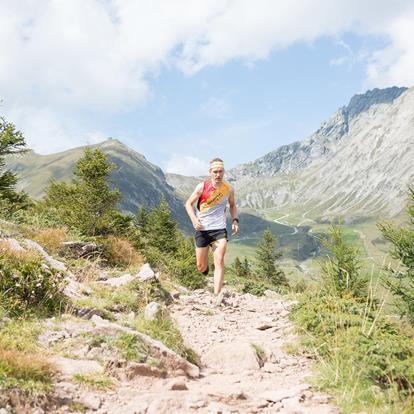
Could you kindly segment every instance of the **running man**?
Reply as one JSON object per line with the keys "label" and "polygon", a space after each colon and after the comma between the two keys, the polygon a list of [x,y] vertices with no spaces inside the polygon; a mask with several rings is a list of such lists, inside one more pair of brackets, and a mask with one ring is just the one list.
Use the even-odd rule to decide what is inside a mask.
{"label": "running man", "polygon": [[[227,246],[226,213],[227,204],[229,204],[232,221],[232,234],[237,234],[239,230],[239,222],[233,187],[223,181],[224,171],[224,162],[219,158],[215,158],[210,163],[210,178],[199,184],[186,202],[185,207],[195,230],[197,269],[205,275],[209,273],[208,262],[209,245],[212,247],[214,254],[214,295],[220,295],[223,286],[224,278],[224,258]],[[197,210],[195,213],[193,204],[197,202]]]}

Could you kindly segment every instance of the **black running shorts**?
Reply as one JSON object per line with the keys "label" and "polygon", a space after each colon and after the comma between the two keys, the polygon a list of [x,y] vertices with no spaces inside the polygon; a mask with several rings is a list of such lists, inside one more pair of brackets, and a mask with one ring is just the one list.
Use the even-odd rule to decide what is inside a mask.
{"label": "black running shorts", "polygon": [[225,238],[227,241],[227,230],[225,229],[219,229],[217,230],[197,230],[195,233],[196,246],[201,248],[202,247],[206,247],[212,244],[214,241]]}

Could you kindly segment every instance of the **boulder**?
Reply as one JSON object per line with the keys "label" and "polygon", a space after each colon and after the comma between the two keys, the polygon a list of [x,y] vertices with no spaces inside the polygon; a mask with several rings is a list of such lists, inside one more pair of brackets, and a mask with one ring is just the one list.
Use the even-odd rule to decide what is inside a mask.
{"label": "boulder", "polygon": [[203,357],[203,362],[207,367],[216,369],[219,371],[225,371],[233,373],[241,373],[250,370],[259,370],[260,368],[259,360],[256,351],[250,343],[244,342],[228,342],[226,343],[222,343],[212,346],[208,352]]}
{"label": "boulder", "polygon": [[67,242],[62,242],[60,245],[60,253],[67,257],[76,258],[80,258],[89,255],[93,253],[99,253],[102,248],[93,242],[69,241]]}
{"label": "boulder", "polygon": [[48,263],[53,269],[60,271],[65,272],[67,269],[66,265],[62,262],[51,257],[38,243],[32,240],[26,238],[25,243],[27,247],[32,249],[38,251],[40,254]]}
{"label": "boulder", "polygon": [[167,347],[161,342],[150,337],[140,332],[134,330],[103,319],[95,314],[90,320],[95,324],[95,329],[91,332],[103,330],[108,334],[110,332],[123,332],[137,336],[144,342],[145,346],[149,349],[152,356],[160,361],[167,371],[168,373],[173,375],[182,370],[186,376],[193,378],[198,378],[200,374],[199,367],[189,362],[179,355]]}
{"label": "boulder", "polygon": [[148,321],[152,321],[156,320],[162,316],[163,308],[161,305],[155,302],[151,302],[146,305],[144,313],[144,319]]}
{"label": "boulder", "polygon": [[143,265],[139,272],[137,276],[140,281],[142,282],[146,282],[157,279],[157,276],[151,268],[149,264],[147,263]]}
{"label": "boulder", "polygon": [[103,281],[99,281],[98,283],[114,287],[120,287],[130,282],[136,278],[130,274],[124,274],[124,275],[117,277],[112,278],[108,278],[108,279]]}
{"label": "boulder", "polygon": [[104,369],[98,362],[91,360],[71,359],[58,356],[53,356],[49,358],[49,362],[55,366],[57,370],[63,374],[63,375],[72,376],[76,374],[82,374],[82,375],[94,373],[103,373]]}

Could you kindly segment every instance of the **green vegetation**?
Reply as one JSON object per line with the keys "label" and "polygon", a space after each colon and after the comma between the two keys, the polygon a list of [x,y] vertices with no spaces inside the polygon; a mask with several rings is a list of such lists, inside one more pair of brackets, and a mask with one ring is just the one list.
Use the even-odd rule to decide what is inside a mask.
{"label": "green vegetation", "polygon": [[262,239],[259,242],[257,246],[256,256],[257,276],[269,281],[278,286],[287,286],[288,284],[286,277],[284,273],[277,264],[276,261],[281,257],[281,253],[276,250],[276,240],[271,231],[268,229],[264,231]]}
{"label": "green vegetation", "polygon": [[139,331],[144,333],[164,343],[168,347],[189,361],[194,364],[199,364],[199,359],[196,353],[191,349],[185,346],[180,332],[169,315],[165,312],[161,317],[153,321],[146,321],[142,315],[136,318],[132,326]]}
{"label": "green vegetation", "polygon": [[374,306],[372,298],[366,303],[362,303],[354,298],[341,298],[337,296],[331,296],[321,292],[311,292],[301,296],[301,302],[292,312],[293,319],[307,334],[304,340],[305,347],[318,358],[320,368],[317,382],[320,387],[336,395],[343,412],[354,412],[363,410],[369,412],[403,412],[409,414],[414,408],[413,392],[414,380],[414,352],[411,338],[395,325],[388,321],[381,308]]}
{"label": "green vegetation", "polygon": [[112,379],[108,375],[104,373],[96,372],[97,373],[83,374],[76,374],[73,376],[73,380],[78,383],[90,389],[94,389],[105,390],[112,388],[114,385]]}
{"label": "green vegetation", "polygon": [[319,387],[336,395],[338,403],[345,413],[361,411],[380,413],[382,412],[409,413],[414,409],[414,358],[413,339],[402,327],[391,322],[384,312],[384,301],[378,302],[372,284],[367,288],[366,281],[359,271],[361,267],[357,251],[346,243],[339,228],[333,226],[327,244],[330,252],[321,267],[322,274],[320,286],[301,295],[299,304],[293,309],[292,318],[306,334],[303,338],[303,346],[319,360],[319,374],[316,380]]}
{"label": "green vegetation", "polygon": [[409,192],[411,202],[407,210],[409,218],[409,224],[405,227],[396,228],[390,223],[381,223],[379,227],[384,236],[392,245],[391,256],[398,261],[398,267],[389,267],[389,277],[384,280],[386,284],[397,299],[396,303],[402,316],[406,316],[414,326],[414,187],[410,187]]}
{"label": "green vegetation", "polygon": [[[8,392],[19,390],[19,392],[24,394],[25,398],[29,401],[45,395],[52,390],[52,377],[53,371],[43,357],[38,355],[40,350],[36,342],[36,338],[40,333],[40,327],[38,321],[25,319],[21,320],[10,319],[0,322],[0,390],[5,391],[6,397]],[[0,403],[3,401],[0,396]]]}
{"label": "green vegetation", "polygon": [[136,222],[139,227],[141,236],[138,243],[145,258],[153,266],[168,274],[175,279],[181,284],[191,289],[203,288],[206,284],[206,280],[204,276],[196,271],[196,263],[194,241],[190,238],[186,238],[178,231],[177,224],[171,217],[171,212],[164,198],[162,199],[158,207],[154,208],[148,214],[143,208],[139,211],[136,218]]}
{"label": "green vegetation", "polygon": [[277,260],[281,257],[281,253],[276,250],[276,238],[268,228],[263,234],[262,239],[257,242],[255,254],[256,259],[252,264],[246,256],[242,262],[237,255],[231,268],[229,268],[226,277],[226,281],[245,293],[250,293],[258,296],[262,296],[266,290],[285,291],[288,286],[288,281],[284,272],[277,264]]}
{"label": "green vegetation", "polygon": [[84,156],[76,164],[74,172],[75,177],[70,184],[53,181],[46,190],[45,203],[54,213],[60,222],[71,228],[79,229],[82,234],[89,236],[94,236],[104,234],[111,232],[111,226],[113,217],[117,214],[115,207],[120,199],[120,194],[118,190],[111,190],[107,181],[110,173],[115,166],[108,162],[106,155],[99,148],[94,151],[87,149]]}
{"label": "green vegetation", "polygon": [[63,275],[45,265],[39,256],[33,252],[27,251],[17,252],[9,247],[8,242],[2,242],[0,246],[0,311],[2,311],[10,316],[17,316],[34,312],[48,314],[55,312],[61,309],[65,302],[64,298],[61,292],[64,284]]}
{"label": "green vegetation", "polygon": [[323,241],[325,246],[328,250],[327,258],[321,263],[321,283],[326,292],[334,296],[343,297],[347,296],[365,298],[367,281],[361,274],[361,264],[358,256],[360,252],[345,242],[340,227],[332,226],[327,240]]}
{"label": "green vegetation", "polygon": [[25,150],[25,141],[22,133],[16,129],[14,125],[8,122],[2,117],[0,117],[0,214],[3,216],[8,217],[16,211],[22,208],[27,208],[29,201],[27,194],[18,192],[14,189],[17,183],[17,175],[8,170],[5,170],[5,157],[9,155],[23,153]]}

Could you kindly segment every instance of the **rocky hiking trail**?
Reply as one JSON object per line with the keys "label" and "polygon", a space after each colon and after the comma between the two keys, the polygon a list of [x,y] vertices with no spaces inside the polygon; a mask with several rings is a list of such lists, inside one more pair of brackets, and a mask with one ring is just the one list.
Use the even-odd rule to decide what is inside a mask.
{"label": "rocky hiking trail", "polygon": [[[137,330],[135,312],[125,313],[118,309],[111,309],[110,313],[91,307],[74,307],[71,312],[44,320],[38,341],[45,359],[53,369],[53,392],[45,401],[39,400],[35,408],[17,394],[11,395],[13,411],[10,406],[3,407],[0,394],[0,414],[20,413],[25,414],[63,414],[76,413],[119,414],[208,413],[213,414],[242,413],[297,413],[334,414],[339,412],[330,402],[329,396],[316,392],[306,380],[311,374],[312,359],[300,354],[293,355],[286,352],[286,345],[298,343],[293,324],[289,319],[290,308],[294,303],[269,290],[261,298],[248,294],[241,294],[225,289],[222,302],[218,307],[210,289],[189,291],[184,288],[169,294],[165,306],[150,301],[145,310],[146,321],[156,316],[157,309],[170,315],[177,325],[186,346],[194,350],[199,358],[198,366],[191,363],[159,341]],[[63,263],[51,257],[35,242],[27,240],[23,243],[11,238],[6,238],[8,245],[20,252],[29,246],[39,252],[51,267],[64,271],[67,284],[64,293],[71,298],[89,298],[93,304],[92,289],[85,284],[78,282]],[[118,277],[103,276],[94,285],[109,288],[107,294],[117,295],[122,288],[130,289],[129,283],[136,282],[143,285],[159,281],[159,276],[145,263],[137,274],[125,274]]]}
{"label": "rocky hiking trail", "polygon": [[[50,347],[68,340],[72,341],[72,349],[66,357],[57,357],[52,360],[61,375],[56,385],[56,394],[61,403],[53,412],[60,413],[76,412],[74,402],[82,405],[80,412],[104,414],[221,413],[339,413],[331,404],[328,396],[314,391],[305,379],[310,375],[312,361],[305,356],[290,355],[284,349],[286,344],[297,341],[292,323],[288,319],[289,309],[293,302],[288,302],[270,290],[262,299],[249,294],[240,295],[227,290],[221,306],[215,305],[213,295],[206,290],[197,290],[187,294],[181,294],[170,307],[171,315],[178,325],[184,340],[200,357],[200,368],[189,363],[158,342],[144,335],[147,346],[156,351],[157,357],[165,362],[164,366],[168,368],[168,374],[149,364],[132,362],[120,364],[105,346],[86,344],[85,335],[97,338],[101,335],[115,336],[120,332],[138,334],[131,329],[106,320],[95,314],[89,320],[69,319],[61,321],[48,321],[50,329],[40,338],[44,345]],[[111,390],[91,390],[70,380],[75,375],[85,375],[105,371],[118,379]]]}

